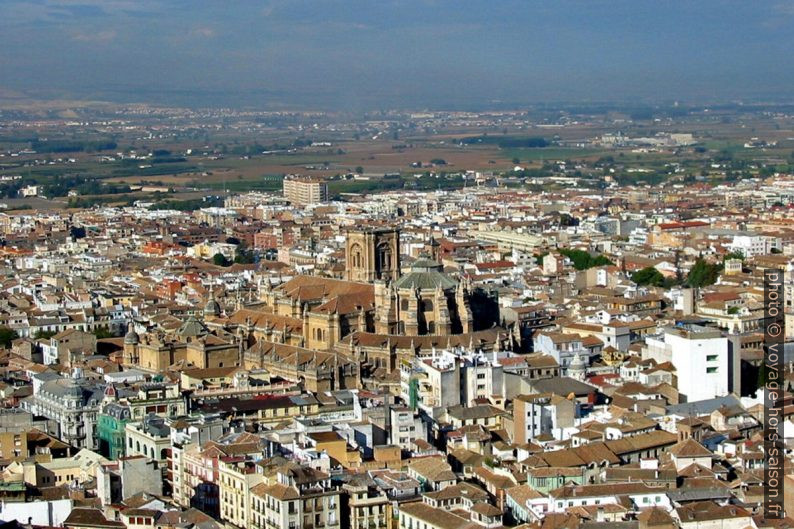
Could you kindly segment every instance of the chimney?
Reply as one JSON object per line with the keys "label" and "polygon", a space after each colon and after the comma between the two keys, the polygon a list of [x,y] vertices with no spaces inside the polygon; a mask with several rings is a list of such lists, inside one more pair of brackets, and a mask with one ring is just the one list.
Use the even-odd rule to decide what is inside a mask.
{"label": "chimney", "polygon": [[605,516],[604,507],[602,506],[598,506],[596,514],[596,522],[604,522],[605,520]]}

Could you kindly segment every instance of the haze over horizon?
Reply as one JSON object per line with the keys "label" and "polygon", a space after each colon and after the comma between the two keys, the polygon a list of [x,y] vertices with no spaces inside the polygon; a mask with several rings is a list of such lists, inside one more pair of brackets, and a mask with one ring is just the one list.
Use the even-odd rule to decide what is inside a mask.
{"label": "haze over horizon", "polygon": [[718,0],[653,2],[632,0],[535,2],[508,0],[497,3],[479,0],[463,3],[444,0],[234,2],[231,7],[220,2],[189,2],[185,0],[3,0],[0,9],[0,88],[43,97],[62,97],[165,104],[319,108],[349,110],[401,107],[443,107],[571,101],[726,101],[739,98],[789,100],[793,97],[794,70],[788,67],[794,51],[794,1],[747,2]]}

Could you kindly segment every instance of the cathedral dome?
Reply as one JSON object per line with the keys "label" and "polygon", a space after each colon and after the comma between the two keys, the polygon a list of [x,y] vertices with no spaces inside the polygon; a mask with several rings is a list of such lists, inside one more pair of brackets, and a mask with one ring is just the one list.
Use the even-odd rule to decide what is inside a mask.
{"label": "cathedral dome", "polygon": [[453,279],[443,272],[443,265],[436,261],[430,259],[425,256],[421,256],[411,265],[411,271],[399,278],[394,284],[396,289],[402,289],[409,288],[423,290],[427,290],[441,288],[442,290],[453,289],[457,287],[458,283]]}

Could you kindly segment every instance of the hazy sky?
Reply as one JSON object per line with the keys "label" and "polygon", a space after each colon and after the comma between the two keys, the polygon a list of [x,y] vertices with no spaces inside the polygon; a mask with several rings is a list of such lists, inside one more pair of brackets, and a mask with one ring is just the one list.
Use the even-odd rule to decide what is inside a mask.
{"label": "hazy sky", "polygon": [[121,100],[242,105],[293,104],[311,107],[373,108],[400,105],[410,107],[472,105],[498,100],[507,102],[641,100],[726,100],[738,97],[788,98],[794,94],[794,0],[581,0],[358,0],[268,1],[223,0],[0,0],[0,88]]}

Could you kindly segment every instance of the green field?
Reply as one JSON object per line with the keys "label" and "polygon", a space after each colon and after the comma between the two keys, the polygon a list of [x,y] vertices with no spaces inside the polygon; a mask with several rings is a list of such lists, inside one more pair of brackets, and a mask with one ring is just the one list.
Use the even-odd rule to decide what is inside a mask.
{"label": "green field", "polygon": [[503,149],[500,153],[503,157],[511,159],[518,158],[521,162],[530,161],[554,161],[571,160],[598,157],[612,152],[600,150],[558,147],[549,147],[547,148],[515,148]]}
{"label": "green field", "polygon": [[214,181],[210,182],[194,181],[187,182],[186,185],[204,189],[221,190],[226,190],[232,192],[259,191],[281,191],[283,177],[280,175],[268,175],[263,177],[251,179],[231,179],[227,181]]}

